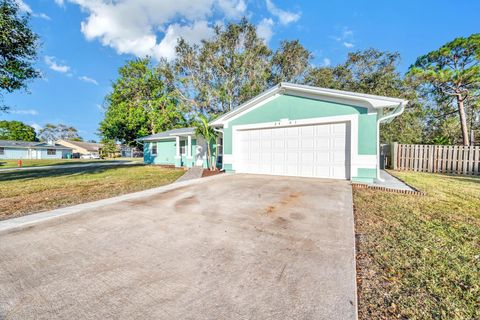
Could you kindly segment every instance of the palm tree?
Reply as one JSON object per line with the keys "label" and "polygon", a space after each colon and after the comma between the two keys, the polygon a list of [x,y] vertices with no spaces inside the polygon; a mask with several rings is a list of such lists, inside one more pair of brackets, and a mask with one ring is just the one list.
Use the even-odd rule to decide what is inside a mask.
{"label": "palm tree", "polygon": [[196,122],[195,127],[195,135],[198,137],[203,137],[207,145],[207,165],[210,170],[216,170],[216,161],[212,161],[212,157],[211,146],[212,141],[216,141],[218,135],[214,128],[209,126],[209,119],[205,116],[199,113],[198,118],[200,121]]}

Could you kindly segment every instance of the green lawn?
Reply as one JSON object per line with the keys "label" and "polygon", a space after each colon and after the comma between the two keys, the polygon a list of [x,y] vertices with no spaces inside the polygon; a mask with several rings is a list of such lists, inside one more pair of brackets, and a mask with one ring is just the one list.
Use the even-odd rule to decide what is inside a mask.
{"label": "green lawn", "polygon": [[368,189],[358,189],[354,191],[354,199],[357,240],[357,261],[360,319],[480,319],[480,177],[456,176],[406,172],[391,172],[401,179],[427,193],[426,197],[391,193]]}
{"label": "green lawn", "polygon": [[[101,160],[103,159],[95,160],[90,160],[84,159],[86,160],[76,159],[22,159],[22,166],[25,167],[49,166],[56,165],[82,164],[104,162],[109,162],[113,160]],[[5,168],[13,168],[18,166],[18,160],[0,160],[0,169]]]}
{"label": "green lawn", "polygon": [[92,201],[127,193],[160,186],[173,182],[185,172],[181,169],[174,169],[151,166],[135,165],[128,166],[77,168],[70,168],[22,171],[0,172],[0,220],[30,213]]}

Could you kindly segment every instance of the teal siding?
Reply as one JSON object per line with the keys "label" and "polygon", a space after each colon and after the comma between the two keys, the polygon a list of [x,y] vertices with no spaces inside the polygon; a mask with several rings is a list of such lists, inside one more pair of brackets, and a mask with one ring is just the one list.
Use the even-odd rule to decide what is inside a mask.
{"label": "teal siding", "polygon": [[279,121],[281,119],[297,120],[304,119],[355,114],[359,116],[359,126],[358,130],[359,140],[359,154],[373,155],[376,154],[376,114],[368,115],[366,108],[343,104],[288,95],[282,95],[264,105],[249,112],[244,115],[229,122],[228,128],[224,128],[224,154],[232,154],[232,126],[237,125]]}
{"label": "teal siding", "polygon": [[[170,140],[164,140],[153,142],[144,142],[144,162],[148,164],[170,165],[174,165],[175,163],[176,144],[175,139]],[[157,148],[157,156],[151,154],[151,144],[156,144]]]}

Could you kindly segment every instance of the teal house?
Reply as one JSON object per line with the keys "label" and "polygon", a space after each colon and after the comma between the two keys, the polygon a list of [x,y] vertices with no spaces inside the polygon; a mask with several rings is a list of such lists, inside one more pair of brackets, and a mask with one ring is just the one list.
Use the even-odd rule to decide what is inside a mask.
{"label": "teal house", "polygon": [[[389,121],[402,113],[408,101],[400,99],[286,83],[281,83],[209,123],[219,132],[220,137],[214,147],[214,159],[224,171],[229,172],[322,178],[343,179],[368,183],[380,178],[379,157],[379,133],[380,123]],[[192,127],[173,130],[142,138],[146,163],[165,164],[189,167],[199,165],[205,166],[205,142],[195,136]]]}
{"label": "teal house", "polygon": [[[195,128],[179,128],[140,138],[138,141],[143,143],[144,149],[144,161],[146,164],[169,165],[179,167],[188,167],[199,166],[208,167],[207,156],[207,147],[205,141],[200,137],[196,137],[194,133]],[[211,144],[212,157],[211,161],[216,161],[221,167],[221,138],[219,138],[217,143]]]}

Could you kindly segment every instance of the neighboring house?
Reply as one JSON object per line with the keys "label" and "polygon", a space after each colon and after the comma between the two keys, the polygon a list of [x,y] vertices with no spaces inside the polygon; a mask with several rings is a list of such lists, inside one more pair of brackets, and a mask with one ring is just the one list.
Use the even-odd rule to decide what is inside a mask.
{"label": "neighboring house", "polygon": [[66,158],[68,154],[72,154],[72,149],[58,144],[45,142],[30,142],[22,141],[0,140],[0,159],[57,159]]}
{"label": "neighboring house", "polygon": [[[281,83],[243,104],[236,109],[224,115],[209,124],[221,132],[221,145],[218,149],[223,169],[228,172],[342,179],[369,183],[380,178],[379,155],[379,126],[381,122],[386,122],[401,114],[408,101],[400,99],[285,83]],[[164,132],[143,138],[144,143],[145,163],[174,164],[178,166],[190,166],[194,164],[204,164],[204,147],[201,142],[197,144],[191,127]]]}
{"label": "neighboring house", "polygon": [[102,144],[79,141],[65,140],[57,140],[56,143],[73,149],[73,155],[77,158],[83,155],[84,156],[99,156],[100,154],[100,150],[103,146]]}
{"label": "neighboring house", "polygon": [[[194,133],[195,128],[183,128],[179,129],[175,129],[144,137],[137,140],[144,143],[144,160],[146,164],[174,165],[178,167],[185,167],[200,166],[207,167],[207,154],[205,141],[200,137],[196,137]],[[221,152],[214,152],[220,149],[216,144],[212,144],[213,156]]]}
{"label": "neighboring house", "polygon": [[143,156],[143,152],[139,149],[135,147],[131,147],[126,145],[122,145],[120,144],[116,146],[118,146],[119,154],[120,157],[128,157],[126,158],[135,157],[141,157]]}

